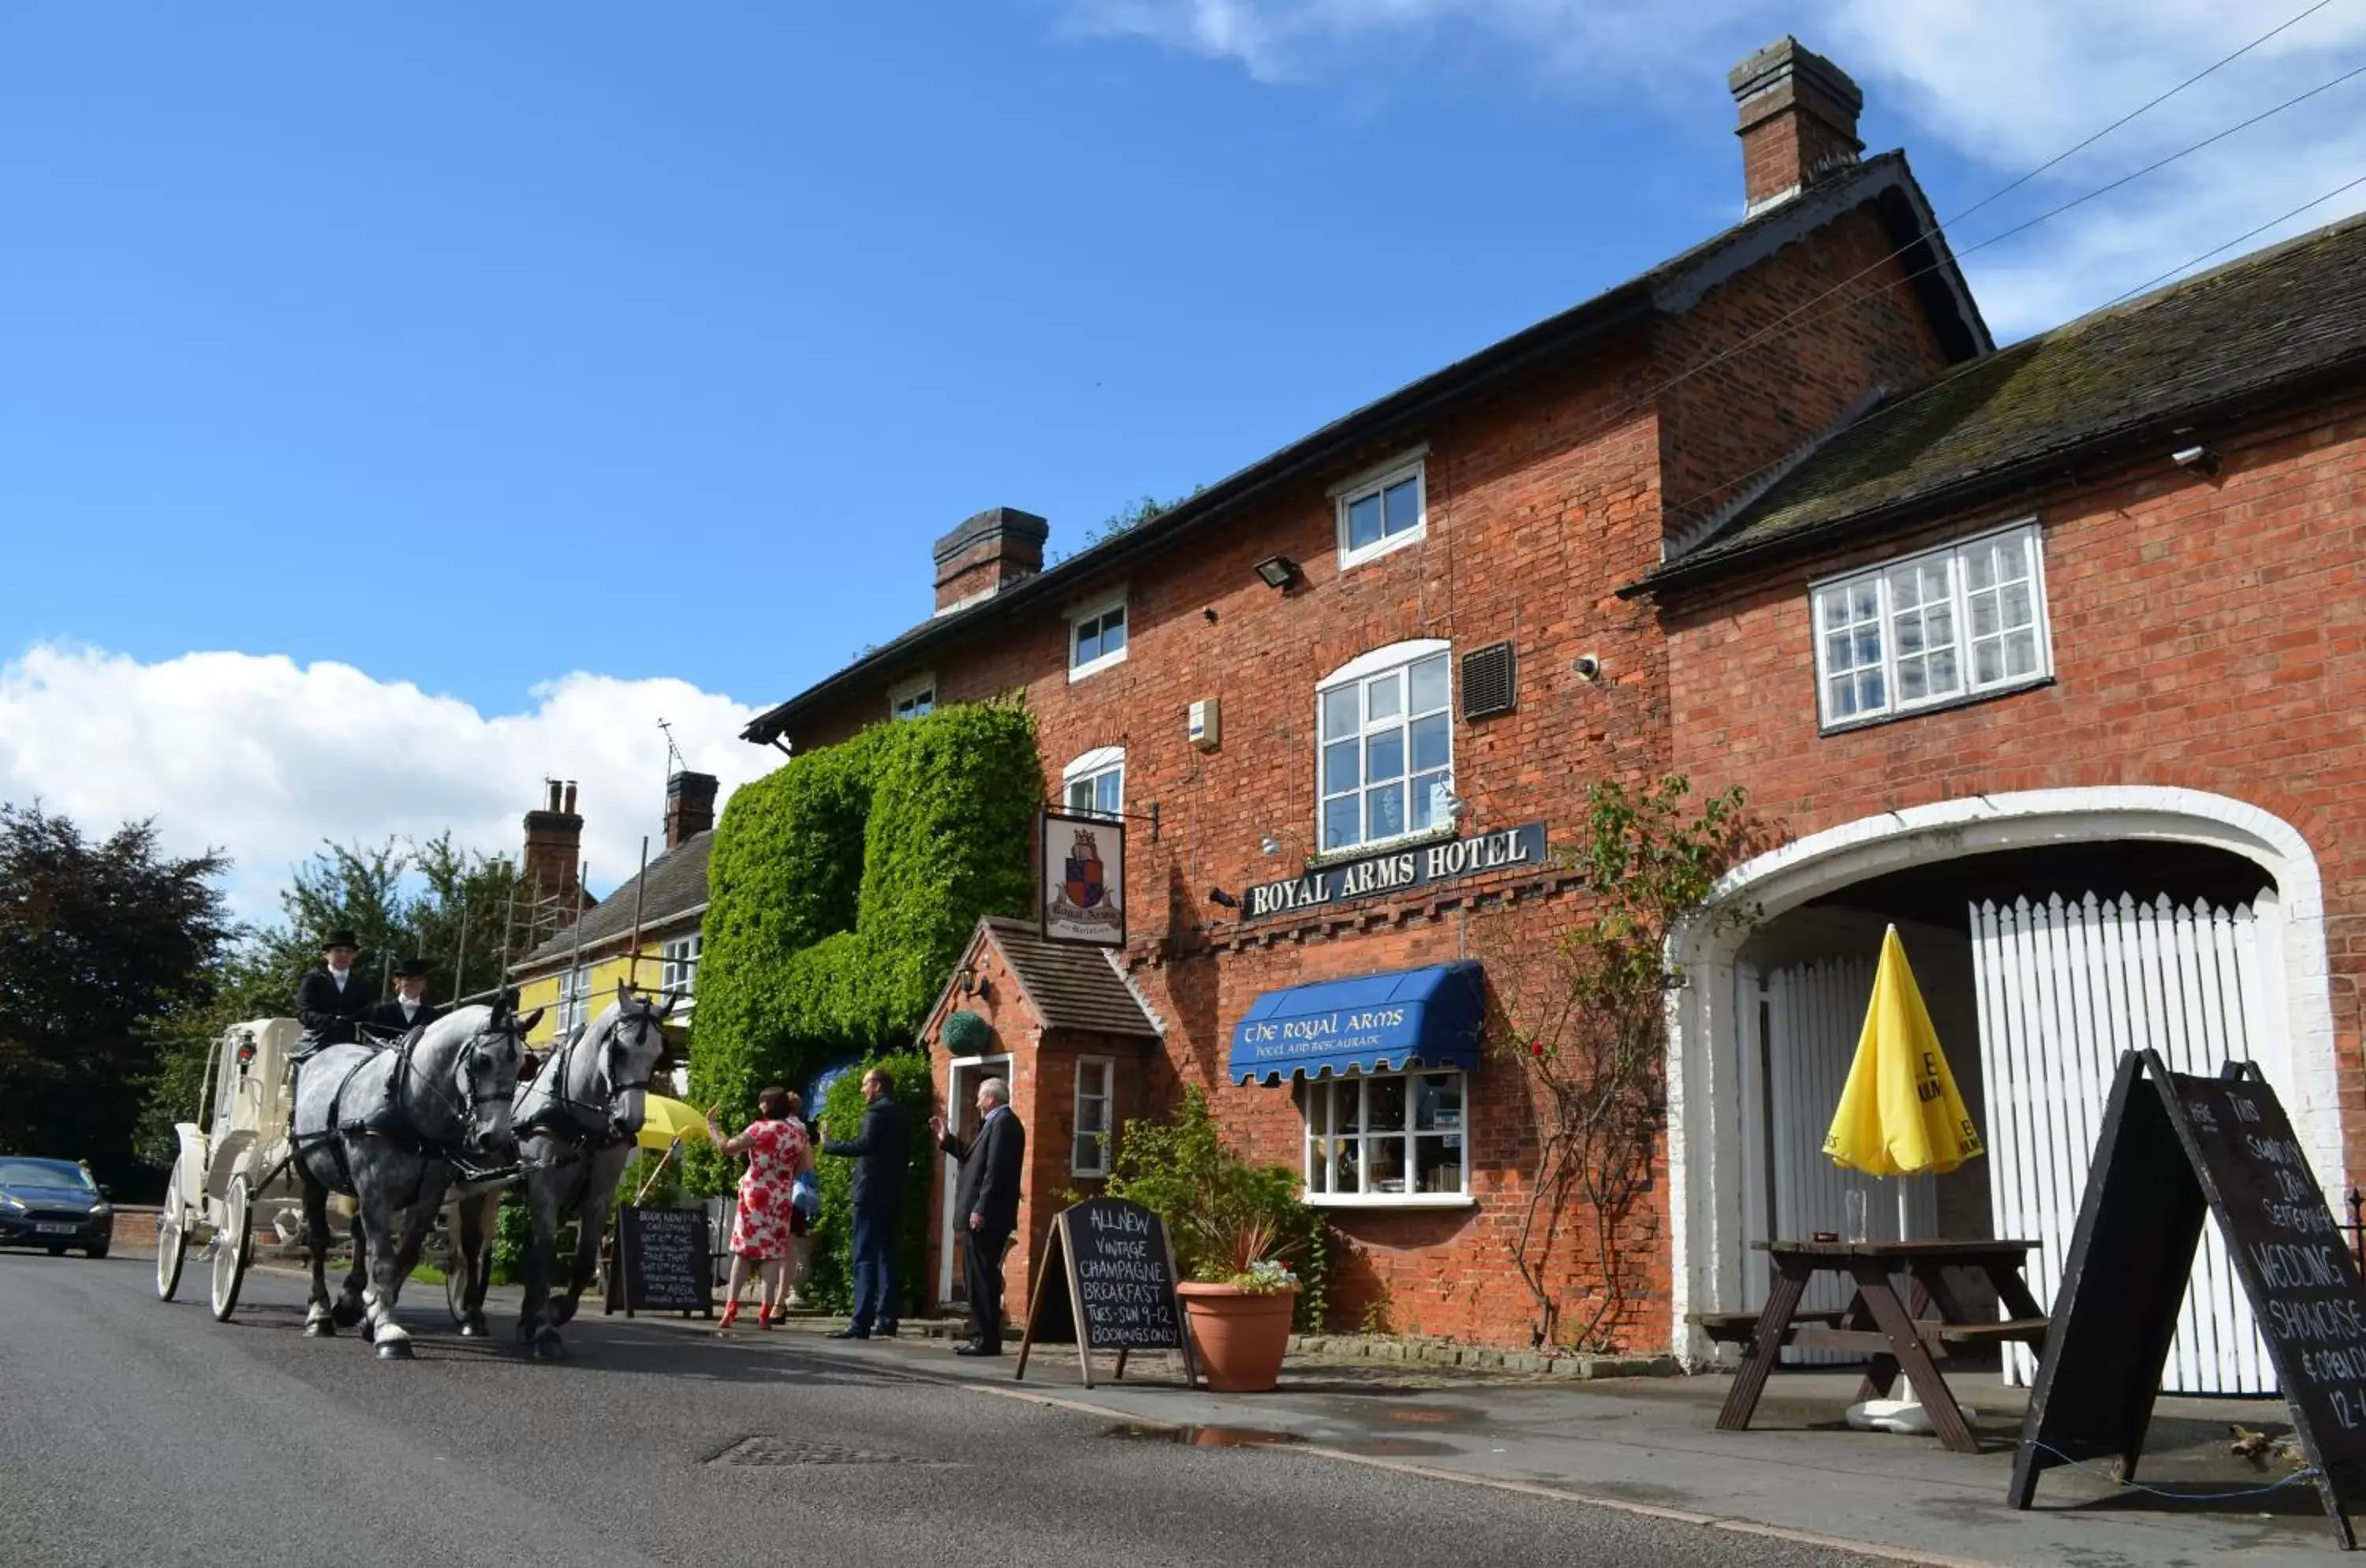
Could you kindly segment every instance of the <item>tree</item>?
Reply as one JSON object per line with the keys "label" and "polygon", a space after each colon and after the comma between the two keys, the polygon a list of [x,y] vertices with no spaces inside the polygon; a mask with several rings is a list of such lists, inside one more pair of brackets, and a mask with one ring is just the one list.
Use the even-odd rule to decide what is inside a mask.
{"label": "tree", "polygon": [[230,864],[218,852],[180,858],[162,853],[152,821],[128,823],[102,841],[87,840],[73,820],[34,806],[0,806],[0,1150],[88,1160],[103,1180],[133,1176],[131,1137],[142,1089],[158,1066],[160,1038],[173,1020],[203,1009],[211,998],[212,970],[233,934],[216,880]]}

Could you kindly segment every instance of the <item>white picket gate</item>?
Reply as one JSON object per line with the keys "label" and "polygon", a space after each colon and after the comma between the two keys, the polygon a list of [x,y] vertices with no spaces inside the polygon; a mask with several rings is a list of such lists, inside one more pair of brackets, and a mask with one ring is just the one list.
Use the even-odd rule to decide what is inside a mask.
{"label": "white picket gate", "polygon": [[[2027,1271],[2034,1294],[2049,1309],[2057,1290],[2112,1078],[2122,1052],[2158,1048],[2174,1071],[2214,1074],[2228,1059],[2254,1059],[2273,1085],[2290,1082],[2272,951],[2276,894],[2270,888],[2250,908],[2175,907],[2165,896],[2146,905],[2131,898],[1977,904],[1971,910],[1992,1205],[1997,1235],[2038,1241]],[[2273,1393],[2276,1380],[2214,1221],[2206,1226],[2162,1386],[2174,1392],[2221,1393]],[[2035,1371],[2031,1348],[2012,1346],[2004,1364],[2008,1382],[2024,1384]]]}
{"label": "white picket gate", "polygon": [[[1876,964],[1860,956],[1803,964],[1768,971],[1757,998],[1763,1013],[1750,1018],[1752,1099],[1764,1110],[1766,1134],[1751,1138],[1752,1168],[1765,1173],[1766,1183],[1752,1239],[1808,1236],[1819,1231],[1843,1232],[1847,1191],[1858,1190],[1866,1195],[1867,1235],[1876,1240],[1932,1235],[1937,1226],[1936,1191],[1931,1178],[1876,1179],[1837,1167],[1821,1150],[1853,1058],[1871,998]],[[1854,1287],[1842,1276],[1825,1273],[1813,1279],[1801,1303],[1803,1310],[1835,1311],[1846,1307]],[[1787,1363],[1818,1364],[1856,1359],[1849,1352],[1785,1350]],[[1752,1252],[1749,1265],[1752,1301],[1763,1301],[1769,1284],[1763,1254]]]}

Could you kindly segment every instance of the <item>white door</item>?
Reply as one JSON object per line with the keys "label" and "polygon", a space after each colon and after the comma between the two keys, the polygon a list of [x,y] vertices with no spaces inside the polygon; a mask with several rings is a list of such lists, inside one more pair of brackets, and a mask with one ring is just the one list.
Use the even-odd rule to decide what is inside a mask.
{"label": "white door", "polygon": [[[976,1136],[980,1125],[975,1104],[978,1084],[986,1077],[1008,1078],[1010,1057],[1007,1055],[955,1058],[951,1065],[945,1114],[949,1129],[966,1144]],[[957,1263],[957,1233],[954,1222],[954,1198],[959,1168],[949,1156],[941,1159],[941,1254],[938,1300],[948,1313],[967,1303],[963,1274]],[[918,1135],[926,1135],[926,1128],[917,1129]]]}
{"label": "white door", "polygon": [[[1875,959],[1852,956],[1741,974],[1741,1017],[1746,1089],[1745,1146],[1755,1182],[1748,1199],[1747,1239],[1810,1239],[1818,1231],[1844,1234],[1847,1192],[1865,1193],[1869,1239],[1930,1238],[1937,1234],[1936,1188],[1930,1177],[1877,1179],[1839,1167],[1821,1152],[1858,1045],[1873,989]],[[1810,1281],[1801,1310],[1837,1311],[1846,1307],[1854,1287],[1842,1277],[1826,1272]],[[1765,1256],[1753,1247],[1748,1254],[1745,1275],[1752,1305],[1764,1301],[1769,1286]],[[1815,1364],[1858,1359],[1849,1352],[1785,1350],[1786,1362]]]}
{"label": "white door", "polygon": [[[2254,1060],[2273,1088],[2292,1086],[2272,933],[2280,927],[2272,888],[2248,908],[2174,907],[2165,896],[2153,902],[2049,899],[1972,906],[1973,941],[1989,1123],[1989,1175],[1999,1236],[2038,1241],[2028,1269],[2033,1294],[2050,1309],[2059,1284],[2110,1088],[2123,1052],[2156,1048],[2176,1072],[2214,1075],[2228,1059]],[[2248,1303],[2214,1221],[2205,1228],[2162,1387],[2180,1393],[2258,1393],[2276,1392],[2274,1372],[2254,1327]],[[2024,1383],[2034,1375],[2035,1353],[2028,1347],[2011,1347],[2004,1365],[2009,1382]]]}

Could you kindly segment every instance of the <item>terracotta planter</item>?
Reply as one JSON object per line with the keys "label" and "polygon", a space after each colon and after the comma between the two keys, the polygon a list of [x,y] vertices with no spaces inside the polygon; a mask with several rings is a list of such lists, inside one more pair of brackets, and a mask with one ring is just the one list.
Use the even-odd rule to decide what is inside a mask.
{"label": "terracotta planter", "polygon": [[1287,1347],[1298,1289],[1256,1295],[1233,1285],[1186,1281],[1177,1285],[1201,1375],[1210,1391],[1224,1393],[1268,1392],[1276,1387]]}

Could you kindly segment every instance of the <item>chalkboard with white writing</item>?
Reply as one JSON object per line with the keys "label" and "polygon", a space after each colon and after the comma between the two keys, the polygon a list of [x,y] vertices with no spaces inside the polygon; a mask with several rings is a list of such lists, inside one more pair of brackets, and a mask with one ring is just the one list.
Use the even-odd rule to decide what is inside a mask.
{"label": "chalkboard with white writing", "polygon": [[2310,1474],[2343,1547],[2355,1545],[2349,1511],[2366,1500],[2366,1299],[2357,1268],[2276,1094],[2250,1063],[2233,1063],[2216,1078],[2171,1073],[2156,1051],[2124,1055],[2112,1092],[2031,1401],[2008,1501],[2028,1507],[2039,1472],[2059,1463],[2116,1458],[2123,1478],[2133,1478],[2206,1213],[2215,1217],[2278,1376]]}
{"label": "chalkboard with white writing", "polygon": [[713,1314],[713,1265],[707,1216],[702,1209],[643,1207],[625,1205],[618,1207],[614,1289],[628,1316],[640,1310],[674,1310]]}
{"label": "chalkboard with white writing", "polygon": [[1177,1291],[1173,1257],[1162,1222],[1150,1209],[1126,1201],[1103,1198],[1085,1201],[1054,1216],[1044,1258],[1038,1264],[1016,1374],[1022,1379],[1031,1347],[1038,1342],[1076,1342],[1085,1386],[1093,1386],[1092,1353],[1098,1349],[1118,1351],[1116,1375],[1122,1377],[1127,1357],[1135,1350],[1176,1350],[1184,1357],[1187,1381],[1197,1380]]}

